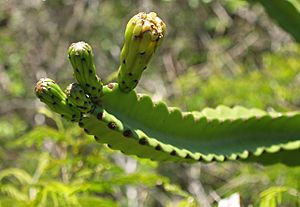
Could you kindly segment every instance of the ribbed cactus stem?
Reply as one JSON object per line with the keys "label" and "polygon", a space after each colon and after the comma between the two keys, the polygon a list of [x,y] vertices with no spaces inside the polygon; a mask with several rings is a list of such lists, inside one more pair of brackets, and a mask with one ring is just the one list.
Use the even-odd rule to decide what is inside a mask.
{"label": "ribbed cactus stem", "polygon": [[67,98],[67,102],[72,104],[76,106],[81,112],[86,113],[92,110],[93,105],[91,101],[84,92],[84,91],[80,86],[80,85],[76,83],[71,83],[67,88],[65,92],[66,92]]}
{"label": "ribbed cactus stem", "polygon": [[93,99],[98,99],[101,93],[103,85],[100,79],[96,74],[96,69],[94,63],[94,58],[91,46],[88,44],[84,42],[82,42],[72,43],[68,50],[68,56],[74,70],[74,74],[75,78],[77,81],[81,86],[86,93]]}
{"label": "ribbed cactus stem", "polygon": [[76,107],[71,104],[68,104],[66,100],[66,96],[59,86],[52,80],[47,78],[41,78],[37,83],[35,87],[35,92],[38,98],[43,102],[51,109],[55,112],[60,114],[65,118],[70,121],[79,121],[81,117],[81,113]]}
{"label": "ribbed cactus stem", "polygon": [[149,13],[141,12],[136,15],[130,19],[126,27],[125,34],[125,40],[124,45],[121,52],[120,59],[120,64],[118,78],[119,88],[124,92],[129,92],[135,88],[143,72],[146,68],[152,56],[156,50],[161,44],[166,31],[166,26],[164,22],[158,17],[156,13],[152,12]]}

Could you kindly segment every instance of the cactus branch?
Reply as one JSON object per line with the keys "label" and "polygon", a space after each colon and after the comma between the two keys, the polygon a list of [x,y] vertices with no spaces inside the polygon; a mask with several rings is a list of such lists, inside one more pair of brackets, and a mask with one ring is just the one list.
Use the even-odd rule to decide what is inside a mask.
{"label": "cactus branch", "polygon": [[67,102],[72,104],[78,108],[81,112],[86,113],[87,113],[92,110],[93,107],[92,102],[84,92],[84,91],[80,86],[80,85],[76,83],[72,83],[67,87],[66,92],[67,98]]}
{"label": "cactus branch", "polygon": [[152,56],[156,50],[161,44],[166,31],[166,26],[164,22],[153,12],[148,13],[141,12],[130,19],[127,25],[125,32],[125,40],[124,45],[121,52],[120,61],[120,65],[118,73],[118,81],[120,88],[123,92],[128,92],[134,89],[138,82],[141,77],[142,73],[146,68]]}
{"label": "cactus branch", "polygon": [[74,73],[75,78],[80,85],[84,90],[91,98],[95,100],[99,99],[99,97],[101,93],[103,85],[100,79],[96,74],[96,69],[94,63],[94,58],[91,46],[88,44],[84,42],[82,42],[72,43],[68,50],[68,56],[71,63],[73,67]]}
{"label": "cactus branch", "polygon": [[38,98],[47,105],[55,112],[61,114],[61,116],[70,121],[79,121],[81,117],[81,113],[76,107],[69,103],[67,103],[66,95],[61,89],[53,80],[46,78],[41,78],[37,83],[35,87],[35,91]]}
{"label": "cactus branch", "polygon": [[300,165],[300,112],[279,113],[275,112],[270,113],[257,109],[248,109],[239,106],[231,108],[224,106],[220,106],[215,109],[207,108],[197,112],[183,112],[179,109],[167,107],[165,103],[154,103],[149,96],[138,94],[133,90],[156,48],[159,46],[165,33],[165,24],[153,13],[139,13],[130,20],[125,30],[125,43],[121,53],[121,63],[118,80],[119,84],[111,83],[104,87],[96,74],[91,46],[83,42],[75,43],[71,45],[68,52],[70,61],[74,69],[74,75],[78,83],[71,84],[67,89],[65,94],[55,82],[50,79],[41,79],[36,85],[35,89],[36,95],[54,111],[60,114],[69,120],[78,122],[80,127],[83,127],[85,132],[95,136],[96,141],[107,144],[111,148],[119,150],[124,153],[160,161],[177,161],[192,162],[201,161],[205,162],[233,160],[250,161],[266,164],[271,164],[279,162],[289,165]]}

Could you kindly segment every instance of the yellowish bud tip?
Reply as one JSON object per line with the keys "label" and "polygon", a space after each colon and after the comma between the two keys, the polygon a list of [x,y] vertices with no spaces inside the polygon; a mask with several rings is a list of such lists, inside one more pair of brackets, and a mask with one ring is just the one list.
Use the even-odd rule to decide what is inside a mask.
{"label": "yellowish bud tip", "polygon": [[164,22],[159,18],[155,12],[146,13],[144,12],[140,12],[131,19],[134,21],[130,21],[130,26],[135,25],[135,27],[133,33],[136,37],[139,37],[143,35],[144,33],[149,32],[150,32],[152,38],[151,39],[152,41],[156,41],[164,36],[166,31],[166,26]]}
{"label": "yellowish bud tip", "polygon": [[47,88],[48,85],[54,84],[56,83],[52,80],[47,78],[42,78],[36,83],[35,87],[35,91],[38,95],[39,94],[45,93],[44,92]]}

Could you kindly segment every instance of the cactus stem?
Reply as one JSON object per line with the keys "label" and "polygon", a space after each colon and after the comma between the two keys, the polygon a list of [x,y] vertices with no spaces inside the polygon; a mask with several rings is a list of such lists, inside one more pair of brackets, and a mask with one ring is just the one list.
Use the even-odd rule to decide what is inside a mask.
{"label": "cactus stem", "polygon": [[120,85],[120,90],[124,92],[128,92],[134,89],[139,81],[132,81],[135,80],[139,80],[143,71],[146,67],[157,48],[161,43],[166,31],[166,26],[162,20],[153,12],[148,13],[140,12],[129,20],[125,32],[125,42],[121,52],[120,60],[120,64],[118,77],[118,82]]}
{"label": "cactus stem", "polygon": [[72,43],[68,50],[68,56],[70,57],[69,59],[73,67],[74,71],[74,75],[77,81],[81,86],[86,93],[90,95],[92,100],[94,101],[100,98],[101,93],[103,85],[100,79],[96,74],[96,69],[94,63],[94,58],[91,46],[88,44],[84,42],[82,42]]}
{"label": "cactus stem", "polygon": [[82,115],[81,116],[81,112],[67,102],[67,98],[66,95],[54,81],[50,79],[46,78],[41,78],[37,83],[35,87],[35,91],[40,100],[49,106],[55,112],[60,114],[60,115],[68,120],[72,121],[76,121],[80,119]]}
{"label": "cactus stem", "polygon": [[75,106],[83,113],[87,113],[93,109],[94,107],[93,103],[91,101],[87,95],[87,94],[84,93],[83,90],[80,85],[76,83],[73,83],[69,85],[66,90],[67,100],[68,103]]}

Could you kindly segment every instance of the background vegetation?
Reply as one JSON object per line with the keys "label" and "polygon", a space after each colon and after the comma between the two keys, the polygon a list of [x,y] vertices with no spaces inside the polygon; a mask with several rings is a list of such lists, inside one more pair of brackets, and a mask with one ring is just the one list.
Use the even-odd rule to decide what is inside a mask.
{"label": "background vegetation", "polygon": [[113,80],[119,61],[119,53],[122,46],[124,29],[127,21],[139,11],[156,11],[167,23],[168,33],[164,43],[152,61],[137,90],[144,93],[149,93],[156,100],[166,100],[170,106],[177,106],[187,110],[198,110],[207,106],[214,107],[220,104],[256,107],[267,110],[287,111],[300,109],[300,48],[296,41],[299,40],[299,11],[299,2],[295,0],[282,0],[259,4],[259,1],[221,0],[163,0],[139,0],[45,0],[2,0],[0,4],[0,206],[131,206],[179,206],[220,206],[224,199],[234,194],[239,197],[243,206],[259,206],[263,207],[282,206],[300,206],[300,167],[291,168],[283,165],[263,166],[255,164],[243,164],[238,162],[205,164],[191,164],[159,163],[144,159],[126,156],[97,143],[77,126],[67,122],[51,112],[35,98],[33,91],[34,84],[40,77],[48,77],[56,80],[63,86],[73,81],[71,66],[67,63],[66,52],[67,48],[72,42],[84,40],[90,43],[93,47],[96,58],[97,71],[105,82]]}

